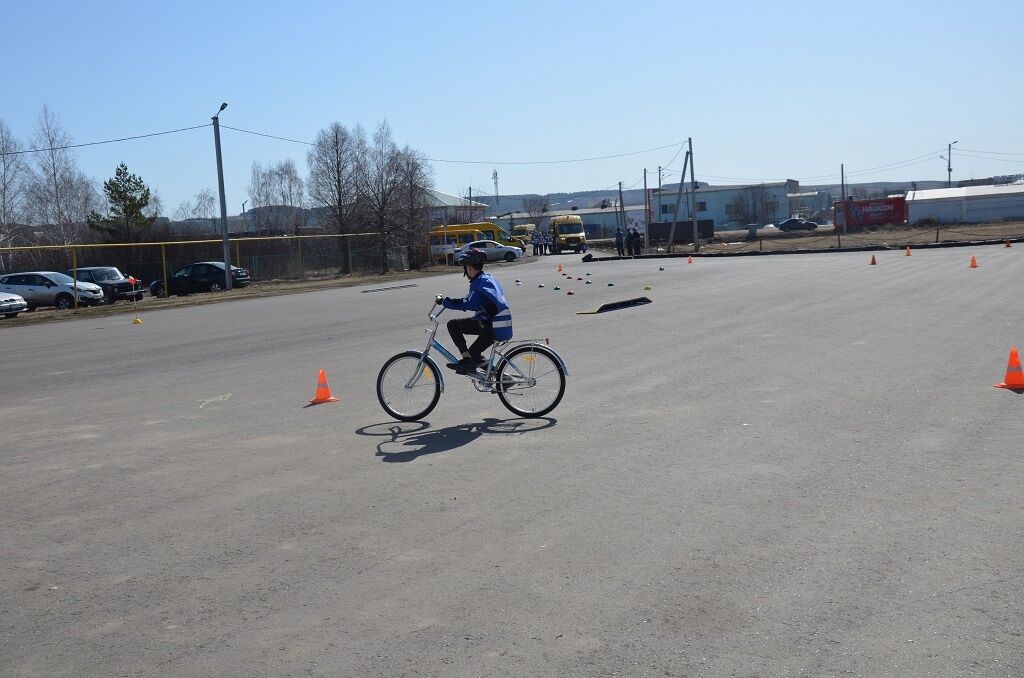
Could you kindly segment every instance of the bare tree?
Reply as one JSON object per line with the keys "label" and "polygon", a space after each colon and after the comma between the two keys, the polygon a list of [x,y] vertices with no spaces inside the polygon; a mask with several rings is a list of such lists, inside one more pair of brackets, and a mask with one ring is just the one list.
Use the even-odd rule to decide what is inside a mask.
{"label": "bare tree", "polygon": [[532,220],[538,219],[549,210],[549,201],[548,196],[534,195],[530,195],[522,199],[523,206],[523,210],[528,213]]}
{"label": "bare tree", "polygon": [[[13,245],[16,228],[23,219],[22,211],[25,205],[28,168],[23,157],[21,145],[4,121],[0,118],[0,247]],[[0,254],[0,271],[6,270],[6,264],[10,263],[9,257]]]}
{"label": "bare tree", "polygon": [[370,223],[378,235],[382,259],[382,273],[390,270],[389,253],[398,243],[399,234],[397,227],[396,212],[399,208],[402,195],[402,174],[398,148],[393,140],[390,125],[384,120],[374,134],[372,142],[365,147],[365,153],[361,153],[361,162],[357,163],[358,190],[359,198],[365,206]]}
{"label": "bare tree", "polygon": [[410,258],[415,265],[419,265],[419,254],[426,249],[419,246],[427,244],[430,225],[427,218],[428,206],[428,190],[432,184],[432,171],[424,154],[406,145],[399,153],[398,163],[401,181],[401,197],[399,201],[399,218],[398,233],[401,240],[410,247]]}
{"label": "bare tree", "polygon": [[257,234],[270,233],[273,229],[275,222],[273,213],[274,195],[273,181],[270,168],[264,169],[259,161],[254,161],[251,168],[248,192],[250,204],[249,217],[255,222]]}
{"label": "bare tree", "polygon": [[356,208],[356,144],[353,136],[341,123],[333,122],[329,127],[320,131],[312,148],[307,155],[308,174],[307,188],[310,201],[313,205],[323,208],[327,214],[327,225],[330,230],[340,233],[350,232]]}
{"label": "bare tree", "polygon": [[[182,201],[174,212],[173,219],[181,222],[198,220],[213,221],[216,213],[217,201],[211,189],[203,189],[190,200]],[[196,230],[196,232],[207,232],[213,228],[212,224],[204,224],[202,228]]]}
{"label": "bare tree", "polygon": [[63,128],[57,115],[44,106],[38,118],[33,139],[34,147],[39,150],[33,154],[32,174],[28,189],[29,211],[33,222],[44,231],[47,241],[67,246],[79,241],[83,230],[82,225],[92,209],[99,204],[99,197],[94,183],[78,169],[73,155],[68,148],[72,141],[71,137]]}

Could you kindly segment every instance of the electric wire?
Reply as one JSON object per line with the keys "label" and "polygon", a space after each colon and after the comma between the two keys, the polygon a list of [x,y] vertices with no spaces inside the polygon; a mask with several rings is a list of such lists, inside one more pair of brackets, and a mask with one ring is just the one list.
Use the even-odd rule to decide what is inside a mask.
{"label": "electric wire", "polygon": [[115,143],[159,136],[183,132],[210,126],[213,123],[203,123],[205,124],[171,130],[100,141],[65,145],[46,148],[36,148],[13,151],[0,151],[0,155],[14,155],[62,150]]}

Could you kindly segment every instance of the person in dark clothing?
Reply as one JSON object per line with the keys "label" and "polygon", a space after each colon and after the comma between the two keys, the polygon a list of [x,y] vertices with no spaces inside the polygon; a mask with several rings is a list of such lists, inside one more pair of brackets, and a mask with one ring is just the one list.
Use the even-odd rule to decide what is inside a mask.
{"label": "person in dark clothing", "polygon": [[625,256],[624,251],[624,243],[625,237],[620,228],[617,228],[615,235],[615,243],[618,256],[621,257]]}
{"label": "person in dark clothing", "polygon": [[635,256],[642,256],[642,237],[639,233],[638,229],[634,228],[632,242],[633,242],[632,253]]}
{"label": "person in dark clothing", "polygon": [[[487,257],[482,251],[473,248],[458,259],[463,265],[465,275],[470,281],[469,293],[462,301],[445,297],[441,304],[448,309],[476,311],[472,318],[455,319],[448,321],[447,326],[453,342],[462,355],[458,362],[448,363],[447,367],[461,374],[468,374],[487,364],[482,354],[495,340],[508,341],[513,337],[511,312],[501,287],[497,280],[482,271]],[[465,335],[478,335],[472,345],[467,346]]]}

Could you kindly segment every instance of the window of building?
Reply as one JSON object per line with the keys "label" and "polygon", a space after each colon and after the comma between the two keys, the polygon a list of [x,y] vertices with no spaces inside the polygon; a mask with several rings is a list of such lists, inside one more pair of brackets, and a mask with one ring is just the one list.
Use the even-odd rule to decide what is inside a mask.
{"label": "window of building", "polygon": [[697,204],[697,210],[698,212],[707,211],[707,203],[704,201],[697,201],[696,206]]}
{"label": "window of building", "polygon": [[661,204],[661,214],[673,214],[675,210],[674,204]]}

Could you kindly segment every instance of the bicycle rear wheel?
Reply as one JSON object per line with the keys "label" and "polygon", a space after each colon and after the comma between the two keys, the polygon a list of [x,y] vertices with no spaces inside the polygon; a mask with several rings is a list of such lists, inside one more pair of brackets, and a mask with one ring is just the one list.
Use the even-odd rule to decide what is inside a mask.
{"label": "bicycle rear wheel", "polygon": [[386,412],[397,419],[405,421],[415,421],[429,414],[438,403],[441,392],[440,374],[434,361],[428,357],[424,359],[422,372],[414,382],[410,384],[418,368],[421,353],[414,351],[408,351],[391,357],[382,367],[377,378],[376,390],[379,402]]}
{"label": "bicycle rear wheel", "polygon": [[504,406],[517,415],[530,418],[543,416],[553,410],[559,403],[564,393],[566,380],[560,361],[551,351],[541,346],[533,345],[524,345],[515,348],[505,354],[498,368],[496,380],[499,384],[498,395]]}

